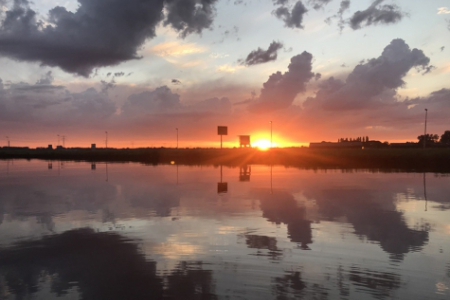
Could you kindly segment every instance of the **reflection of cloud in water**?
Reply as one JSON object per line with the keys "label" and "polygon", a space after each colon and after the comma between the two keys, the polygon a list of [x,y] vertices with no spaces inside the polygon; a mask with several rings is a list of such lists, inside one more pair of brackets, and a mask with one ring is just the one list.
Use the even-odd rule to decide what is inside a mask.
{"label": "reflection of cloud in water", "polygon": [[311,221],[305,219],[306,211],[304,207],[298,207],[297,203],[294,198],[293,195],[283,191],[274,190],[273,192],[262,190],[256,193],[260,200],[260,205],[263,212],[263,217],[269,221],[278,224],[282,223],[287,224],[289,238],[292,242],[299,243],[303,249],[308,249],[307,244],[312,244]]}
{"label": "reflection of cloud in water", "polygon": [[364,190],[323,190],[321,195],[316,195],[315,199],[319,207],[319,210],[327,220],[334,220],[340,217],[344,216],[353,226],[357,235],[365,236],[370,240],[379,242],[383,250],[391,254],[393,259],[403,259],[403,255],[411,251],[418,251],[425,245],[428,240],[428,231],[416,230],[408,228],[403,217],[402,213],[384,209],[382,204],[378,202],[372,201],[372,196],[368,191]]}
{"label": "reflection of cloud in water", "polygon": [[75,286],[83,299],[215,299],[214,288],[211,271],[203,270],[201,263],[189,264],[181,261],[174,270],[169,271],[163,276],[157,275],[155,262],[146,260],[135,242],[122,238],[119,234],[103,233],[96,233],[90,229],[79,229],[33,241],[21,242],[12,247],[0,250],[0,263],[2,267],[0,271],[3,292],[5,288],[20,300],[40,291],[43,281],[50,280],[52,294],[63,296]]}

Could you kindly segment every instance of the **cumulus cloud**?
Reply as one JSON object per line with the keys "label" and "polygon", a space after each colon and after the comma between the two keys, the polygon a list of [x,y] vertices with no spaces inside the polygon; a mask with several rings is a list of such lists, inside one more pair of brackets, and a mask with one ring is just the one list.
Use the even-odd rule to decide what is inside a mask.
{"label": "cumulus cloud", "polygon": [[260,96],[251,106],[250,109],[254,111],[269,111],[286,108],[291,105],[298,93],[305,91],[305,86],[315,75],[312,71],[312,60],[313,56],[308,52],[304,52],[291,58],[291,61],[288,67],[288,71],[283,74],[279,71],[271,75],[267,81],[263,85]]}
{"label": "cumulus cloud", "polygon": [[309,98],[304,104],[305,107],[314,107],[329,110],[355,109],[382,105],[386,101],[391,102],[396,100],[392,97],[381,97],[382,94],[393,94],[388,91],[394,91],[406,84],[403,79],[410,70],[414,68],[427,72],[431,68],[430,64],[430,60],[422,51],[415,48],[411,49],[402,39],[394,39],[383,51],[380,57],[369,60],[356,66],[353,71],[349,74],[345,82],[331,77],[327,80],[321,83],[319,90],[314,98]]}
{"label": "cumulus cloud", "polygon": [[393,24],[398,22],[406,15],[400,9],[397,5],[389,4],[380,5],[386,0],[375,0],[366,10],[360,11],[355,12],[350,19],[350,24],[351,28],[355,30],[367,26],[381,24]]}
{"label": "cumulus cloud", "polygon": [[130,60],[139,58],[137,52],[146,39],[155,37],[155,28],[164,18],[163,11],[164,3],[167,14],[166,25],[170,25],[184,36],[191,33],[200,33],[202,29],[211,27],[215,1],[165,0],[130,0],[125,3],[121,0],[78,0],[79,6],[75,12],[71,12],[60,6],[56,6],[49,11],[46,23],[39,19],[35,11],[30,8],[27,0],[13,0],[12,6],[6,11],[5,16],[0,24],[0,55],[20,61],[39,62],[44,65],[60,68],[68,72],[84,76],[88,76],[95,68],[114,65]]}
{"label": "cumulus cloud", "polygon": [[274,12],[275,16],[280,19],[284,21],[286,27],[293,28],[303,28],[302,21],[303,23],[303,15],[308,11],[302,2],[303,1],[297,1],[291,11],[287,6],[281,6],[277,8]]}
{"label": "cumulus cloud", "polygon": [[278,50],[282,49],[283,45],[281,42],[280,42],[273,41],[269,46],[267,50],[263,50],[262,48],[258,48],[258,49],[253,51],[248,54],[245,60],[242,60],[239,62],[243,65],[247,65],[248,66],[265,63],[271,61],[273,61],[277,59],[277,54]]}
{"label": "cumulus cloud", "polygon": [[186,37],[188,34],[195,33],[200,33],[203,29],[211,27],[215,14],[215,8],[214,6],[217,0],[165,0],[166,8],[168,12],[164,25],[169,25],[179,32],[182,37]]}

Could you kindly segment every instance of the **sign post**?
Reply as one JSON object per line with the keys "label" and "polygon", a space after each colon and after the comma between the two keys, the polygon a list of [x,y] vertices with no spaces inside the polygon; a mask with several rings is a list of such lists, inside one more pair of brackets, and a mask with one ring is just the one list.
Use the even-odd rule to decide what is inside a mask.
{"label": "sign post", "polygon": [[222,150],[222,137],[223,135],[227,135],[228,134],[228,130],[227,126],[218,126],[218,136],[219,134],[221,138],[220,147]]}

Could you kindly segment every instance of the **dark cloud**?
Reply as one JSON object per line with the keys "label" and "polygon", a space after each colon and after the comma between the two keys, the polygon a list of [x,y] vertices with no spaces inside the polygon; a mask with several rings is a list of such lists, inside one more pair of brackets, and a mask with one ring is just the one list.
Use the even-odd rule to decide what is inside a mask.
{"label": "dark cloud", "polygon": [[14,0],[11,8],[5,13],[5,17],[0,24],[0,55],[20,61],[39,62],[44,65],[60,68],[68,72],[88,76],[95,68],[114,65],[130,60],[139,58],[137,52],[146,40],[155,36],[155,27],[164,19],[163,12],[164,2],[167,13],[167,18],[164,24],[170,25],[184,36],[191,33],[199,33],[204,29],[210,27],[214,16],[214,8],[215,0],[205,0],[199,1],[187,0],[130,0],[125,3],[121,0],[78,0],[79,6],[75,12],[71,12],[60,6],[55,7],[49,11],[46,25],[38,19],[36,12],[30,8],[26,0]]}
{"label": "dark cloud", "polygon": [[298,93],[305,91],[305,86],[315,75],[312,71],[312,60],[313,56],[308,52],[304,52],[291,58],[291,61],[288,67],[288,71],[283,74],[279,71],[271,75],[267,81],[263,85],[260,96],[250,108],[252,111],[268,111],[286,108],[291,105]]}
{"label": "dark cloud", "polygon": [[312,7],[316,10],[318,10],[324,7],[329,4],[332,0],[308,0],[308,4],[312,5]]}
{"label": "dark cloud", "polygon": [[305,107],[320,107],[329,110],[352,109],[382,105],[385,101],[391,102],[396,100],[392,97],[383,97],[381,96],[395,94],[395,90],[405,85],[403,79],[409,71],[413,68],[427,72],[430,68],[430,59],[424,55],[423,51],[416,49],[411,49],[402,39],[395,39],[385,48],[380,57],[369,60],[356,66],[353,71],[349,74],[345,82],[331,77],[321,84],[320,88],[315,98],[309,98],[305,103]]}
{"label": "dark cloud", "polygon": [[278,50],[282,49],[283,45],[281,42],[279,42],[273,41],[269,46],[268,50],[264,50],[260,48],[249,53],[245,60],[239,62],[243,65],[247,65],[248,66],[265,63],[271,61],[273,61],[277,59],[277,54]]}
{"label": "dark cloud", "polygon": [[114,76],[117,77],[121,77],[125,75],[125,73],[123,72],[118,72],[114,73]]}
{"label": "dark cloud", "polygon": [[441,46],[443,47],[440,47],[440,51],[443,52],[445,50],[445,46]]}
{"label": "dark cloud", "polygon": [[295,28],[303,28],[302,21],[303,23],[303,16],[307,11],[306,7],[303,5],[302,1],[297,1],[291,11],[290,11],[288,7],[284,6],[278,7],[274,12],[275,16],[280,19],[284,21],[286,27]]}
{"label": "dark cloud", "polygon": [[385,0],[375,0],[366,10],[360,11],[356,11],[350,19],[350,24],[351,28],[355,30],[367,26],[381,24],[393,24],[399,22],[405,15],[398,6],[391,4],[380,5]]}
{"label": "dark cloud", "polygon": [[176,85],[180,85],[181,83],[181,81],[177,79],[173,79],[171,80],[172,84]]}
{"label": "dark cloud", "polygon": [[182,37],[186,37],[188,34],[195,33],[201,33],[202,30],[211,27],[215,14],[215,8],[214,6],[217,0],[165,0],[166,8],[168,12],[164,25],[169,25],[179,32]]}

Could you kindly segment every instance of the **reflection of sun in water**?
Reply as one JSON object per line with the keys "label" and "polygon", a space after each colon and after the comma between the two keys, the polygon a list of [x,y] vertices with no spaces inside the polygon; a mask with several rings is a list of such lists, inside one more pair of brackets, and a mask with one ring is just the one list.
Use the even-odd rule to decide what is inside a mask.
{"label": "reflection of sun in water", "polygon": [[[271,148],[271,142],[268,140],[259,140],[257,141],[252,143],[252,147],[258,148],[259,150],[266,151]],[[277,145],[273,144],[272,143],[272,147],[274,147]]]}

